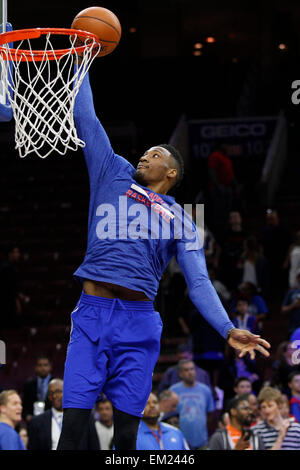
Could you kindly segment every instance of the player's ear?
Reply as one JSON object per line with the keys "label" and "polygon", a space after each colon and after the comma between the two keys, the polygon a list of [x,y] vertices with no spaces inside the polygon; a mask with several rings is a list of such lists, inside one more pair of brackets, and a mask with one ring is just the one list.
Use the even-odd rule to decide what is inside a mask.
{"label": "player's ear", "polygon": [[176,179],[177,177],[177,169],[175,168],[170,168],[167,173],[168,178],[171,179]]}

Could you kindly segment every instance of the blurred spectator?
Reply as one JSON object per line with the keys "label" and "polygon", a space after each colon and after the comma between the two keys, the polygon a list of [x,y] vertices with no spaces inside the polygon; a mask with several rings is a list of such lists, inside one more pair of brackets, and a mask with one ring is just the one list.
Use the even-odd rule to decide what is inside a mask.
{"label": "blurred spectator", "polygon": [[159,404],[157,396],[152,392],[149,397],[144,412],[143,417],[140,423],[138,430],[136,448],[138,450],[190,450],[183,436],[183,433],[178,429],[166,423],[159,421],[160,412],[159,409]]}
{"label": "blurred spectator", "polygon": [[279,406],[281,416],[285,419],[290,419],[290,421],[296,421],[294,417],[291,413],[290,411],[289,398],[284,394],[282,394],[282,402]]}
{"label": "blurred spectator", "polygon": [[28,434],[27,427],[24,425],[19,425],[17,431],[24,445],[25,450],[27,450],[28,446]]}
{"label": "blurred spectator", "polygon": [[229,214],[232,208],[232,204],[234,195],[234,190],[237,186],[232,162],[227,153],[227,146],[223,144],[214,146],[213,152],[209,155],[208,160],[209,189],[212,209],[213,223],[213,229],[218,241],[227,224]]}
{"label": "blurred spectator", "polygon": [[22,417],[22,402],[20,397],[17,391],[11,389],[1,392],[0,397],[0,450],[25,450],[24,445],[19,435],[15,430],[16,425],[21,421]]}
{"label": "blurred spectator", "polygon": [[112,403],[107,399],[103,399],[96,404],[96,410],[98,414],[99,419],[95,421],[95,426],[100,445],[101,450],[112,450],[112,444],[114,431],[113,416],[113,410]]}
{"label": "blurred spectator", "polygon": [[[170,389],[170,386],[181,381],[178,371],[178,363],[177,365],[169,367],[164,374],[157,388],[158,393],[166,389]],[[180,344],[177,349],[177,360],[178,362],[183,359],[187,359],[192,360],[193,358],[193,354],[190,349],[188,345],[184,344]],[[206,371],[196,366],[196,380],[209,386],[211,386],[209,375]]]}
{"label": "blurred spectator", "polygon": [[285,419],[281,416],[280,407],[283,401],[282,395],[279,390],[271,387],[264,387],[260,392],[258,396],[258,401],[260,405],[264,419],[253,428],[259,433],[263,441],[266,450],[300,450],[300,424],[292,421],[289,419]]}
{"label": "blurred spectator", "polygon": [[179,412],[177,411],[171,411],[173,412],[166,413],[160,420],[160,421],[171,425],[179,429],[180,429],[179,420]]}
{"label": "blurred spectator", "polygon": [[216,270],[212,268],[209,268],[208,271],[209,276],[211,281],[219,296],[224,306],[226,307],[229,303],[231,296],[231,295],[226,286],[218,279],[216,274]]}
{"label": "blurred spectator", "polygon": [[167,414],[176,411],[178,403],[178,396],[172,391],[167,389],[160,392],[158,399],[159,397],[160,418],[161,418]]}
{"label": "blurred spectator", "polygon": [[210,230],[205,225],[204,232],[204,243],[203,247],[206,261],[207,265],[208,268],[212,268],[217,269],[219,265],[219,261],[221,250],[220,246],[216,241],[214,236]]}
{"label": "blurred spectator", "polygon": [[19,279],[19,271],[18,267],[21,257],[20,247],[13,245],[8,248],[6,255],[6,259],[0,264],[0,285],[1,307],[2,312],[1,319],[1,327],[16,327],[20,326],[20,321],[18,317],[22,312],[22,300],[26,297],[20,292]]}
{"label": "blurred spectator", "polygon": [[242,296],[237,299],[235,308],[236,314],[232,321],[235,327],[241,329],[245,329],[249,331],[254,334],[258,334],[257,325],[257,320],[255,316],[251,315],[249,307],[249,302],[247,298]]}
{"label": "blurred spectator", "polygon": [[[298,286],[288,291],[283,301],[281,312],[289,315],[289,330],[288,334],[291,335],[296,329],[300,327],[300,283]],[[297,282],[300,282],[300,270],[296,275]]]}
{"label": "blurred spectator", "polygon": [[258,242],[257,238],[255,236],[251,236],[246,238],[244,242],[244,250],[242,254],[238,263],[238,267],[240,270],[240,282],[243,283],[249,282],[255,285],[258,290],[263,296],[268,297],[269,291],[269,271],[268,262],[265,256],[263,255],[261,247]]}
{"label": "blurred spectator", "polygon": [[296,288],[300,288],[299,280],[298,276],[300,272],[300,231],[298,231],[295,238],[295,242],[289,251],[289,263],[290,267],[289,272],[289,285],[290,289]]}
{"label": "blurred spectator", "polygon": [[23,395],[23,417],[28,423],[32,417],[32,416],[42,412],[50,408],[51,404],[49,400],[47,395],[48,389],[48,385],[50,381],[53,377],[51,376],[52,366],[48,357],[41,355],[36,359],[35,371],[36,377],[29,380],[24,384]]}
{"label": "blurred spectator", "polygon": [[287,282],[286,275],[283,269],[284,262],[289,245],[290,245],[291,239],[290,231],[281,223],[277,210],[268,209],[266,215],[266,224],[262,231],[260,238],[263,248],[265,257],[267,258],[269,264],[270,276],[270,281],[273,295],[281,296],[286,288]]}
{"label": "blurred spectator", "polygon": [[179,420],[180,428],[191,449],[196,449],[206,445],[208,437],[208,428],[211,424],[214,418],[213,413],[215,409],[214,399],[210,388],[206,385],[196,381],[196,370],[193,362],[186,359],[179,362],[179,375],[182,381],[174,385],[170,388],[179,396],[179,403],[177,409],[179,412]]}
{"label": "blurred spectator", "polygon": [[289,401],[291,415],[295,417],[295,419],[299,424],[300,422],[300,371],[295,371],[291,373],[290,373],[288,377],[288,385],[290,389],[290,403]]}
{"label": "blurred spectator", "polygon": [[296,371],[300,371],[300,363],[294,363],[294,358],[295,348],[293,342],[283,341],[278,347],[276,355],[276,359],[272,365],[271,386],[279,388],[282,393],[287,395],[290,399],[290,389],[288,385],[288,378],[290,373]]}
{"label": "blurred spectator", "polygon": [[262,418],[261,417],[260,411],[257,398],[253,393],[249,393],[251,394],[248,394],[248,401],[251,412],[251,426],[254,426],[260,422]]}
{"label": "blurred spectator", "polygon": [[235,211],[231,211],[229,217],[229,227],[225,232],[221,242],[222,250],[220,256],[220,260],[221,278],[229,289],[233,289],[238,285],[240,278],[240,273],[237,267],[238,262],[242,254],[244,247],[244,241],[246,238],[246,233],[242,226],[242,218],[239,212]]}
{"label": "blurred spectator", "polygon": [[250,394],[252,391],[252,381],[248,378],[243,376],[236,379],[234,387],[234,391],[236,395],[237,396],[246,394]]}
{"label": "blurred spectator", "polygon": [[225,360],[219,376],[219,387],[224,390],[224,401],[225,403],[236,394],[241,394],[253,392],[258,393],[262,383],[262,379],[259,375],[255,359],[252,361],[249,355],[240,358],[239,353],[226,345],[225,352]]}
{"label": "blurred spectator", "polygon": [[62,402],[63,386],[63,381],[59,379],[53,379],[49,382],[48,389],[48,396],[51,403],[52,407],[40,415],[32,417],[28,425],[28,433],[29,437],[28,450],[56,450],[61,431],[63,416]]}
{"label": "blurred spectator", "polygon": [[244,394],[232,399],[229,405],[228,410],[230,418],[230,423],[222,429],[217,430],[210,439],[208,446],[210,450],[264,450],[263,442],[259,435],[254,431],[250,429],[252,419],[251,410],[248,400],[248,395]]}
{"label": "blurred spectator", "polygon": [[[199,313],[189,298],[186,298],[185,311],[187,315],[189,323],[188,324],[190,332],[193,353],[196,364],[201,368],[209,372],[212,385],[212,389],[214,389],[218,382],[219,372],[223,364],[224,358],[224,340],[208,322]],[[197,378],[198,381],[205,382],[202,381]]]}
{"label": "blurred spectator", "polygon": [[[260,335],[263,329],[263,323],[267,316],[269,312],[267,305],[265,301],[262,296],[258,294],[257,289],[255,285],[249,282],[241,283],[238,289],[239,291],[237,297],[243,296],[248,299],[249,305],[249,312],[256,317],[257,323],[257,328]],[[236,298],[232,303],[231,308],[231,312],[236,314]]]}

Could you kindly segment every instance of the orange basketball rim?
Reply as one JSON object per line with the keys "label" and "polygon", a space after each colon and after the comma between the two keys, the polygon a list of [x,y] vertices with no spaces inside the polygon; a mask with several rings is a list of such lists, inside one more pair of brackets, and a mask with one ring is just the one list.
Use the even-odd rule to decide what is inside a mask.
{"label": "orange basketball rim", "polygon": [[[75,53],[79,54],[83,52],[88,48],[92,48],[96,45],[99,46],[99,38],[94,34],[89,32],[76,29],[58,28],[33,28],[29,29],[15,30],[0,34],[0,53],[6,60],[29,61],[33,61],[54,60],[63,56],[69,53]],[[84,45],[79,45],[71,48],[51,50],[39,50],[12,48],[9,49],[10,53],[7,52],[7,47],[3,46],[3,45],[17,41],[22,41],[28,39],[35,39],[47,34],[56,35],[77,36],[81,41],[84,40]]]}

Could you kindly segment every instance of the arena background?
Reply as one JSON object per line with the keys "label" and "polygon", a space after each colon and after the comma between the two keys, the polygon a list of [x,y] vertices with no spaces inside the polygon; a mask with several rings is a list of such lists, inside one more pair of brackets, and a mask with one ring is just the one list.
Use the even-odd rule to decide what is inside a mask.
{"label": "arena background", "polygon": [[[300,228],[299,151],[299,109],[292,101],[292,81],[300,79],[299,60],[300,34],[300,6],[297,1],[225,2],[201,2],[189,0],[102,1],[100,5],[114,11],[121,21],[123,32],[121,42],[112,54],[93,62],[91,77],[96,110],[116,151],[134,163],[144,150],[151,145],[171,141],[180,147],[186,161],[186,172],[183,183],[176,196],[180,203],[206,202],[207,178],[207,158],[214,144],[226,141],[229,145],[233,164],[243,191],[238,209],[242,212],[244,226],[249,234],[259,234],[265,222],[267,208],[277,209],[281,220],[293,234]],[[14,124],[0,123],[0,243],[4,259],[7,247],[17,245],[22,254],[17,268],[19,289],[25,299],[13,325],[7,325],[6,312],[1,310],[0,339],[6,343],[6,364],[0,369],[0,386],[16,388],[21,392],[25,380],[33,374],[34,361],[41,352],[49,355],[53,363],[53,374],[61,377],[69,335],[70,314],[81,291],[71,276],[83,258],[86,242],[89,192],[87,172],[81,150],[62,156],[54,154],[44,161],[33,155],[21,160],[14,148]],[[14,29],[33,27],[68,27],[76,13],[91,5],[86,1],[63,2],[30,0],[26,3],[10,0],[8,4],[8,18]],[[155,370],[154,388],[167,367],[175,363],[177,345],[189,340],[170,310],[170,293],[163,282],[156,302],[165,321],[160,359]],[[264,325],[263,336],[273,345],[269,360],[258,358],[260,374],[266,381],[269,377],[278,345],[288,338],[288,319],[279,312],[287,285],[283,285],[282,292],[271,291],[268,300],[269,315]],[[195,43],[201,43],[203,47],[195,50]],[[205,215],[209,222],[209,209]]]}

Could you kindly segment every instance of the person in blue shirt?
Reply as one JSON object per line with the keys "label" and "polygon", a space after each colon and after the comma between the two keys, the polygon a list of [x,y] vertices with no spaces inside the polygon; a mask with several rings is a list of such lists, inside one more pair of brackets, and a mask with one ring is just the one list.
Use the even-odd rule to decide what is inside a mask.
{"label": "person in blue shirt", "polygon": [[[82,284],[82,294],[71,316],[72,325],[65,366],[63,399],[64,419],[58,450],[78,450],[81,435],[98,395],[102,391],[113,404],[114,412],[114,441],[116,450],[134,450],[139,423],[152,388],[152,374],[159,355],[162,329],[162,321],[153,304],[161,278],[170,260],[175,256],[187,282],[190,297],[199,311],[230,345],[245,354],[255,355],[255,349],[269,357],[267,342],[245,330],[235,329],[209,279],[199,233],[193,221],[167,192],[180,182],[183,175],[183,163],[180,154],[174,147],[167,144],[154,145],[143,153],[135,169],[127,160],[115,153],[105,132],[95,112],[88,73],[84,78],[75,101],[74,116],[78,136],[85,142],[84,153],[90,180],[90,198],[87,248],[83,262],[73,275]],[[186,220],[186,229],[182,234],[182,220]],[[76,64],[75,73],[80,73],[80,64]]]}
{"label": "person in blue shirt", "polygon": [[158,397],[152,392],[149,397],[145,408],[143,417],[139,425],[137,436],[136,450],[189,450],[189,447],[181,431],[175,427],[163,422],[159,421],[160,411]]}
{"label": "person in blue shirt", "polygon": [[16,390],[5,390],[0,393],[0,450],[25,450],[25,447],[19,435],[15,430],[16,425],[22,420],[22,404],[21,399]]}
{"label": "person in blue shirt", "polygon": [[235,308],[236,312],[235,316],[232,321],[236,328],[245,329],[257,335],[258,330],[257,321],[256,317],[250,313],[249,306],[249,300],[245,297],[239,297],[236,302],[236,306]]}
{"label": "person in blue shirt", "polygon": [[179,425],[181,430],[191,449],[197,449],[207,444],[208,437],[207,426],[207,421],[212,418],[212,414],[215,410],[215,405],[213,396],[210,388],[206,385],[196,381],[196,377],[195,366],[193,362],[188,360],[182,360],[179,364],[179,372],[182,382],[173,385],[170,389],[178,395],[179,401],[177,408],[179,412]]}

